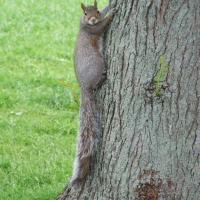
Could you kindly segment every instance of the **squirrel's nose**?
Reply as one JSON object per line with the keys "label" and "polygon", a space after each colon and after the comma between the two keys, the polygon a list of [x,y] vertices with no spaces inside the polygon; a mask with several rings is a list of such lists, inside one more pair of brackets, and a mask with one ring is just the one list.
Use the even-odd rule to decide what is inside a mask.
{"label": "squirrel's nose", "polygon": [[96,20],[95,16],[94,18],[93,16],[91,19],[92,22],[95,22]]}

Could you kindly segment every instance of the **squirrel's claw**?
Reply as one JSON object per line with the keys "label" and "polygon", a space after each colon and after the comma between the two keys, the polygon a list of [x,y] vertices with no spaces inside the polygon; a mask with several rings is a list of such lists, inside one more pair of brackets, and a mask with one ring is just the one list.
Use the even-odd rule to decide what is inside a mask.
{"label": "squirrel's claw", "polygon": [[117,13],[118,9],[116,6],[114,9],[113,7],[110,11],[109,10],[110,14],[115,15],[113,14]]}

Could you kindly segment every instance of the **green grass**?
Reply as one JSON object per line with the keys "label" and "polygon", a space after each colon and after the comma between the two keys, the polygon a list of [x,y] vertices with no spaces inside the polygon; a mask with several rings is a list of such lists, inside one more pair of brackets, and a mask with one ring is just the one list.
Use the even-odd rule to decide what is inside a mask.
{"label": "green grass", "polygon": [[[65,186],[71,175],[76,146],[76,135],[78,127],[78,107],[73,99],[73,91],[59,84],[58,81],[67,81],[75,84],[76,82],[73,66],[73,51],[79,24],[79,19],[81,14],[80,1],[62,0],[50,0],[46,1],[28,0],[0,0],[0,200],[49,200],[54,198]],[[101,1],[100,7],[106,6],[107,1]],[[85,5],[90,4],[94,1],[85,0]]]}

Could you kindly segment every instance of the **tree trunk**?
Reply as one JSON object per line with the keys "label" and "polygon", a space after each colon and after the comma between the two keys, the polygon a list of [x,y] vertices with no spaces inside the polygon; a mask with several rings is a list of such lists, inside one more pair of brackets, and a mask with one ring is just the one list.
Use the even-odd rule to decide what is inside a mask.
{"label": "tree trunk", "polygon": [[200,105],[200,0],[114,0],[110,3],[113,7],[118,5],[119,9],[112,22],[106,34],[105,51],[106,60],[108,68],[106,81],[97,94],[97,103],[101,118],[101,135],[98,153],[91,158],[91,172],[81,186],[74,188],[67,186],[56,200],[95,200],[99,199],[106,200],[155,200],[159,199],[180,200],[200,200],[200,119],[199,115]]}

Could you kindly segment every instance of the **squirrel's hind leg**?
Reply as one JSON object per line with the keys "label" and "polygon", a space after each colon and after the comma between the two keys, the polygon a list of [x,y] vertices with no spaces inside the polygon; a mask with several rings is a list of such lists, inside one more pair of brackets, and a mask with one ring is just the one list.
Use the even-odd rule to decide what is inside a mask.
{"label": "squirrel's hind leg", "polygon": [[100,81],[96,84],[94,89],[96,89],[100,87],[101,87],[101,86],[105,80],[107,75],[107,74],[106,70],[104,70],[101,77]]}

